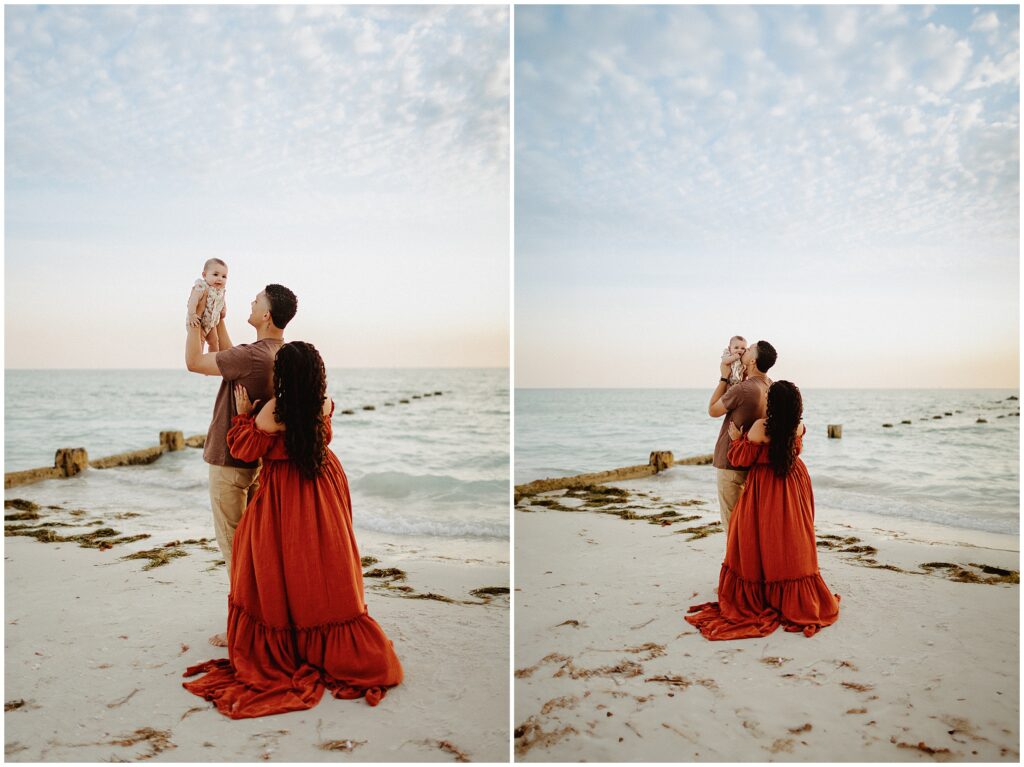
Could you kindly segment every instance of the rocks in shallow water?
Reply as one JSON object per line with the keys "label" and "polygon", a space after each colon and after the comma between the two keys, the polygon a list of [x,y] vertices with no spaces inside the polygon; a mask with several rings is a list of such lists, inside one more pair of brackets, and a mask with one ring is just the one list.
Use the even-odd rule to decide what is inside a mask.
{"label": "rocks in shallow water", "polygon": [[901,424],[912,424],[912,421],[908,419],[903,419],[905,420],[901,420]]}
{"label": "rocks in shallow water", "polygon": [[944,415],[947,416],[951,416],[954,414],[951,412],[944,412]]}
{"label": "rocks in shallow water", "polygon": [[931,417],[933,420],[940,419],[943,417],[940,415],[935,415]]}
{"label": "rocks in shallow water", "polygon": [[435,391],[433,392],[434,396],[442,396],[443,392],[441,391]]}
{"label": "rocks in shallow water", "polygon": [[1017,401],[1018,399],[1018,397],[1014,395],[1009,396],[1006,401]]}
{"label": "rocks in shallow water", "polygon": [[891,423],[883,423],[882,426],[884,428],[893,428],[893,424]]}
{"label": "rocks in shallow water", "polygon": [[403,399],[405,398],[399,400],[400,405],[401,404],[409,404],[409,399]]}
{"label": "rocks in shallow water", "polygon": [[345,409],[341,411],[341,414],[346,415],[352,415],[356,412],[355,411],[351,409]]}
{"label": "rocks in shallow water", "polygon": [[978,418],[976,421],[977,424],[985,424],[989,422],[986,419],[982,418]]}

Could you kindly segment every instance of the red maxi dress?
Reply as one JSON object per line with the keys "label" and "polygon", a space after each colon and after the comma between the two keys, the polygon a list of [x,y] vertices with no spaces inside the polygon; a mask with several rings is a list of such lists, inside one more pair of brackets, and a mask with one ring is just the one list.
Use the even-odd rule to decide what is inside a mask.
{"label": "red maxi dress", "polygon": [[[185,677],[208,671],[204,677],[182,684],[188,691],[213,702],[222,713],[235,720],[312,708],[328,689],[335,698],[352,699],[362,697],[373,707],[384,697],[387,688],[401,683],[404,674],[391,642],[368,612],[364,602],[360,557],[352,527],[351,504],[347,477],[336,455],[328,448],[322,474],[313,481],[305,478],[288,458],[283,432],[268,433],[257,428],[252,415],[236,415],[226,439],[232,456],[244,461],[263,459],[258,488],[235,531],[228,603],[228,659],[215,659],[187,668]],[[328,443],[331,438],[330,416],[326,416]]]}
{"label": "red maxi dress", "polygon": [[[814,527],[814,503],[811,483],[805,464],[798,456],[786,478],[777,477],[768,460],[768,445],[750,442],[745,435],[731,443],[728,461],[735,466],[750,466],[746,482],[730,520],[725,559],[721,567],[717,601],[692,606],[685,618],[710,640],[725,640],[768,636],[781,625],[789,632],[802,632],[809,637],[838,619],[839,595],[832,594],[819,572]],[[802,447],[802,440],[798,437],[798,452]]]}

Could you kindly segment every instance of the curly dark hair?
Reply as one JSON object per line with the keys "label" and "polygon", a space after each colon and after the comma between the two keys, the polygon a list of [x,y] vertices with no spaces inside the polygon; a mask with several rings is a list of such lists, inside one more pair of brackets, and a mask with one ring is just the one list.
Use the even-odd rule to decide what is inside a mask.
{"label": "curly dark hair", "polygon": [[774,347],[768,342],[764,340],[759,340],[755,345],[757,349],[756,367],[760,372],[765,373],[774,365],[777,359],[777,353]]}
{"label": "curly dark hair", "polygon": [[305,342],[296,341],[282,345],[276,356],[274,366],[274,389],[276,401],[276,421],[285,425],[285,444],[289,457],[298,467],[304,478],[313,479],[320,475],[326,458],[327,446],[326,433],[327,427],[321,414],[326,395],[326,375],[324,363],[319,353],[313,345]]}
{"label": "curly dark hair", "polygon": [[272,321],[277,328],[283,330],[297,312],[297,298],[291,290],[279,284],[269,284],[264,287],[264,292],[268,300]]}
{"label": "curly dark hair", "polygon": [[786,381],[776,381],[770,386],[767,397],[767,415],[765,427],[766,434],[770,439],[768,450],[770,464],[778,477],[783,478],[788,475],[798,457],[797,441],[797,432],[802,416],[802,398],[799,388],[793,383]]}

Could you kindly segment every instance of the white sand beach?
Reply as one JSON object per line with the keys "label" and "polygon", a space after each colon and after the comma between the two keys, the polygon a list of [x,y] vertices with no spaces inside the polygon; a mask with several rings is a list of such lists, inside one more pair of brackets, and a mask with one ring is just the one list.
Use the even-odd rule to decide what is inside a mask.
{"label": "white sand beach", "polygon": [[[826,582],[842,598],[840,620],[811,638],[779,630],[767,638],[711,642],[683,619],[689,605],[713,601],[724,549],[716,497],[689,492],[703,467],[676,467],[651,478],[615,483],[629,496],[559,491],[524,499],[516,509],[515,748],[517,761],[1019,761],[1019,622],[1019,539],[817,508],[820,568]],[[624,519],[607,512],[625,507],[627,516],[677,513],[659,520]]]}
{"label": "white sand beach", "polygon": [[[508,761],[508,593],[472,595],[474,588],[508,586],[508,568],[461,556],[458,541],[416,540],[361,533],[360,553],[378,559],[363,570],[396,568],[406,573],[366,579],[368,609],[390,636],[405,670],[405,681],[374,708],[363,702],[325,698],[311,710],[234,722],[180,686],[186,667],[228,653],[207,643],[207,636],[222,628],[226,615],[227,579],[218,549],[205,542],[166,547],[159,537],[104,549],[82,548],[75,542],[43,543],[32,538],[7,535],[5,551],[5,752],[7,761],[376,761]],[[147,571],[147,559],[122,559],[126,554],[155,548],[182,553]],[[89,515],[69,516],[69,509],[42,509],[40,522],[89,523]],[[62,536],[98,529],[90,528],[50,528]]]}

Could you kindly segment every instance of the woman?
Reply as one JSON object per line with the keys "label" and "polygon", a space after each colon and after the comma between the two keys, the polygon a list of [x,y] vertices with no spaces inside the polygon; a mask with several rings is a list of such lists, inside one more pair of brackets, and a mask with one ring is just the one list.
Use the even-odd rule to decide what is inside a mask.
{"label": "woman", "polygon": [[767,636],[781,624],[788,631],[801,631],[808,637],[838,620],[839,596],[832,594],[822,579],[818,567],[814,520],[814,503],[810,479],[800,454],[802,437],[806,430],[802,423],[802,399],[798,387],[787,381],[777,381],[768,389],[766,418],[756,421],[745,436],[730,422],[731,446],[727,457],[732,465],[751,467],[730,522],[725,560],[721,569],[718,592],[719,602],[692,606],[686,619],[711,641]]}
{"label": "woman", "polygon": [[401,683],[403,672],[390,641],[365,608],[360,558],[352,527],[350,495],[346,476],[335,454],[328,449],[334,405],[326,396],[325,364],[312,344],[294,341],[281,346],[274,363],[274,397],[254,414],[244,387],[236,386],[237,415],[226,438],[231,454],[241,460],[264,459],[258,488],[236,529],[230,583],[228,629],[229,658],[212,660],[186,669],[185,677],[208,671],[204,677],[182,685],[193,693],[214,702],[219,710],[234,720],[312,708],[328,688],[336,698],[365,698],[370,705],[377,705],[387,688]]}

